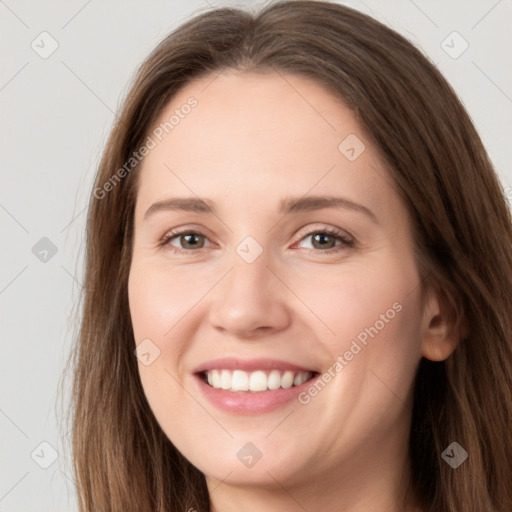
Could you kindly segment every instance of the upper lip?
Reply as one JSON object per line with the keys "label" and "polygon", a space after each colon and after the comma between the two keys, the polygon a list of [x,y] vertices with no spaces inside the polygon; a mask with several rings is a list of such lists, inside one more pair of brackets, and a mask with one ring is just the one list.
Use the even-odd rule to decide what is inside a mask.
{"label": "upper lip", "polygon": [[233,370],[237,369],[246,371],[267,370],[271,370],[275,369],[284,371],[288,370],[297,372],[300,371],[307,371],[314,372],[316,371],[306,367],[275,359],[261,358],[247,360],[236,358],[220,358],[205,362],[194,369],[192,373],[199,373],[216,369],[229,369]]}

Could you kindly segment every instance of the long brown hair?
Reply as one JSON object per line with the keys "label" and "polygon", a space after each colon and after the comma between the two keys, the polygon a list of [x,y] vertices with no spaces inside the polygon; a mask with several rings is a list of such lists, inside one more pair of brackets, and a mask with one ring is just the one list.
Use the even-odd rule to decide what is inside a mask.
{"label": "long brown hair", "polygon": [[[158,425],[147,402],[139,378],[127,294],[127,282],[130,267],[138,165],[126,171],[126,163],[143,144],[158,114],[173,96],[192,79],[225,70],[295,73],[314,79],[351,107],[371,138],[404,198],[413,222],[419,267],[426,285],[440,289],[452,303],[459,321],[465,319],[469,332],[446,362],[421,361],[416,380],[410,442],[412,489],[424,512],[512,511],[512,223],[505,196],[482,143],[466,111],[445,79],[418,49],[394,31],[358,11],[330,2],[300,0],[271,3],[254,15],[236,8],[219,8],[196,15],[163,40],[141,66],[110,135],[97,174],[87,218],[86,267],[81,325],[72,359],[74,378],[72,393],[72,448],[80,511],[181,512],[193,507],[200,512],[208,512],[210,505],[204,475],[179,453]],[[470,454],[461,466],[454,470],[440,455],[455,440]]]}

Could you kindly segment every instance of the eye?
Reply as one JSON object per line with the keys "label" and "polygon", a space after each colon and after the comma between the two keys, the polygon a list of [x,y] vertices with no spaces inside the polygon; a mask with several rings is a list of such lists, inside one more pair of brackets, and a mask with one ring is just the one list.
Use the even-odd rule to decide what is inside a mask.
{"label": "eye", "polygon": [[331,253],[341,251],[353,246],[354,244],[354,239],[344,231],[328,228],[311,231],[301,238],[301,242],[310,239],[309,246],[304,247],[317,253],[318,252]]}
{"label": "eye", "polygon": [[166,234],[159,244],[162,246],[169,247],[173,252],[180,253],[187,253],[197,250],[203,249],[207,240],[207,237],[196,231],[189,230],[183,231],[174,231]]}
{"label": "eye", "polygon": [[[315,253],[327,253],[329,254],[341,251],[353,246],[355,241],[349,234],[344,231],[331,228],[324,228],[311,231],[302,236],[299,242],[294,245]],[[203,234],[197,231],[191,230],[184,230],[182,231],[173,231],[166,234],[162,239],[159,244],[179,254],[186,254],[206,248],[210,243],[207,237]],[[299,246],[310,238],[309,246]]]}

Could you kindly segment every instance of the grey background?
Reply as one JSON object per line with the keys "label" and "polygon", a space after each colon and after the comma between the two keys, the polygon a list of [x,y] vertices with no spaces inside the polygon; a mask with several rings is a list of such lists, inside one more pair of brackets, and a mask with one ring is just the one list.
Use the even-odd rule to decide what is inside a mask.
{"label": "grey background", "polygon": [[[0,1],[0,21],[1,75],[0,79],[1,143],[0,223],[2,246],[0,277],[1,335],[0,386],[0,512],[77,510],[66,428],[61,417],[57,391],[77,323],[74,311],[82,278],[83,237],[87,200],[98,161],[116,111],[139,64],[158,41],[187,18],[212,6],[239,5],[258,6],[257,2],[151,0],[147,2],[112,0],[37,1]],[[510,32],[512,17],[512,0],[445,1],[407,0],[385,1],[343,2],[371,15],[405,35],[428,54],[451,83],[469,111],[495,165],[509,198],[512,198],[511,139],[512,109],[512,77]],[[51,49],[52,39],[39,35],[46,30],[58,44],[56,51],[45,59],[33,49],[32,44],[41,52]],[[470,46],[456,59],[444,51],[459,52],[464,43],[458,36],[446,38],[456,30]],[[67,403],[70,379],[64,382],[62,400]]]}

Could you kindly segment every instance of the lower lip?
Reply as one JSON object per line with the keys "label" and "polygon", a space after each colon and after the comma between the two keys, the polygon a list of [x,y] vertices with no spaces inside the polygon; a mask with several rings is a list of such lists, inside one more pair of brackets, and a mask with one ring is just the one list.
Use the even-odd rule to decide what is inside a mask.
{"label": "lower lip", "polygon": [[294,386],[287,389],[282,388],[275,390],[259,391],[261,392],[239,391],[235,392],[212,387],[203,381],[199,375],[194,375],[203,394],[213,405],[225,411],[241,414],[255,414],[269,412],[274,410],[296,399],[300,393],[314,382],[315,377],[298,386]]}

